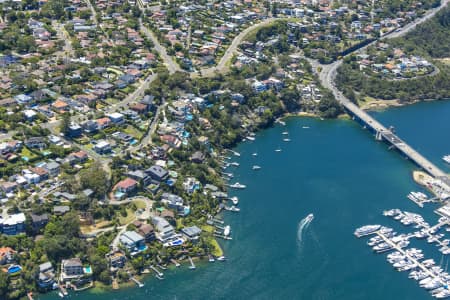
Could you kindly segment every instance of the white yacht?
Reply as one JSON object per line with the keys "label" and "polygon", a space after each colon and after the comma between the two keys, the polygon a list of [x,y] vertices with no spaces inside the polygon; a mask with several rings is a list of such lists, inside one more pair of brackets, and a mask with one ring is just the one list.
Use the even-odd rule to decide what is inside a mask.
{"label": "white yacht", "polygon": [[283,141],[285,142],[289,142],[292,140],[289,138],[284,138]]}
{"label": "white yacht", "polygon": [[354,233],[355,236],[359,238],[360,237],[368,235],[373,233],[381,228],[381,225],[367,225],[356,229]]}
{"label": "white yacht", "polygon": [[231,232],[231,228],[228,224],[226,227],[225,225],[224,232],[224,236],[229,236]]}
{"label": "white yacht", "polygon": [[240,202],[239,201],[238,197],[234,196],[230,198],[233,204],[236,205]]}
{"label": "white yacht", "polygon": [[241,184],[238,182],[235,183],[230,185],[229,186],[229,187],[238,189],[242,189],[246,188],[246,185]]}
{"label": "white yacht", "polygon": [[262,168],[260,166],[256,165],[255,164],[252,168],[252,170],[259,170]]}
{"label": "white yacht", "polygon": [[450,155],[444,155],[446,156],[442,156],[444,157],[442,158],[446,163],[450,164]]}

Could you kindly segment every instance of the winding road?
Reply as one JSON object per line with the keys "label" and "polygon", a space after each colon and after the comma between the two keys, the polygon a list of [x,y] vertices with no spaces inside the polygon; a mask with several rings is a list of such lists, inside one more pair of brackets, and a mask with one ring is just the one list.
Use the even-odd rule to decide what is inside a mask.
{"label": "winding road", "polygon": [[181,72],[183,71],[180,67],[167,53],[166,49],[159,42],[157,38],[152,31],[149,30],[143,23],[141,18],[139,18],[139,22],[141,31],[144,33],[146,37],[150,39],[154,45],[154,49],[158,52],[160,56],[163,60],[165,65],[169,71],[170,75],[176,72]]}

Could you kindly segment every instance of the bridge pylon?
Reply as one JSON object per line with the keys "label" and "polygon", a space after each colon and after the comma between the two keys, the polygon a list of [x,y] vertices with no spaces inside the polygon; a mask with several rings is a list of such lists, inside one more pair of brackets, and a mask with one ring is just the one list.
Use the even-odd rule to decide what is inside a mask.
{"label": "bridge pylon", "polygon": [[376,133],[375,137],[377,141],[381,141],[382,139],[382,132],[380,131],[376,131]]}

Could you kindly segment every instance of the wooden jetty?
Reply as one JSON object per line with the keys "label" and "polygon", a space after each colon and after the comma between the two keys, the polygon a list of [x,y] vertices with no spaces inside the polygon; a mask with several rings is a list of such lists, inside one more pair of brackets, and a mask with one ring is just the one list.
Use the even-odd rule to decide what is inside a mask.
{"label": "wooden jetty", "polygon": [[163,276],[165,275],[157,269],[157,268],[152,265],[149,267],[158,274],[156,275]]}
{"label": "wooden jetty", "polygon": [[196,269],[196,267],[191,257],[189,255],[188,258],[189,260],[191,265],[190,265],[189,269]]}
{"label": "wooden jetty", "polygon": [[145,285],[139,281],[134,277],[131,277],[130,280],[136,283],[136,285],[140,288],[141,288]]}
{"label": "wooden jetty", "polygon": [[180,267],[180,263],[178,263],[175,259],[171,259],[171,262],[175,264],[174,265],[177,267]]}

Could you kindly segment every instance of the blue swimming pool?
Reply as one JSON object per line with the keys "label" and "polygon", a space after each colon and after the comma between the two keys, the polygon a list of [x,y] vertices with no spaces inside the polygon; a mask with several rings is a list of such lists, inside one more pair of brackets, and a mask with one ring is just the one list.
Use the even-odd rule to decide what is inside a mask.
{"label": "blue swimming pool", "polygon": [[13,265],[9,267],[7,271],[10,274],[14,274],[20,272],[22,269],[22,267],[18,265]]}

